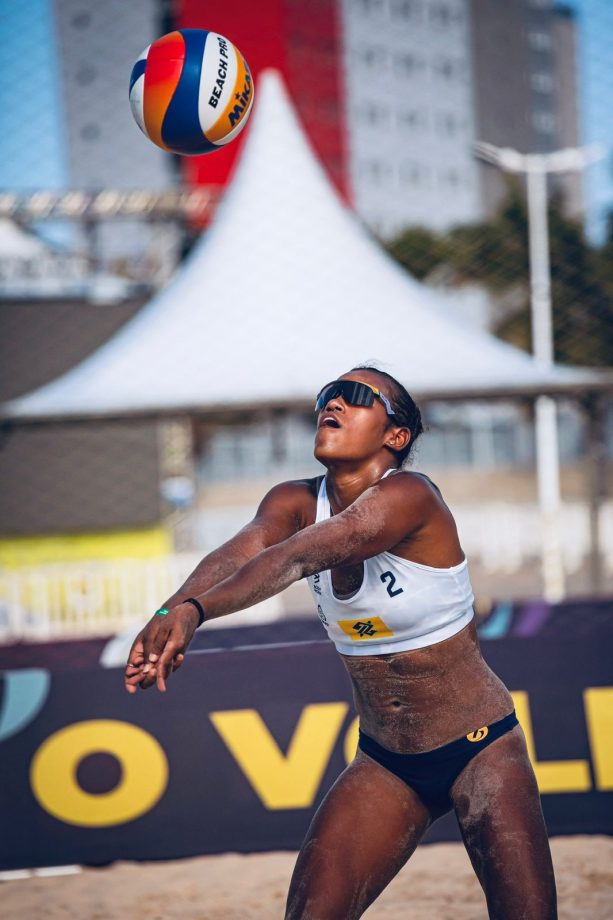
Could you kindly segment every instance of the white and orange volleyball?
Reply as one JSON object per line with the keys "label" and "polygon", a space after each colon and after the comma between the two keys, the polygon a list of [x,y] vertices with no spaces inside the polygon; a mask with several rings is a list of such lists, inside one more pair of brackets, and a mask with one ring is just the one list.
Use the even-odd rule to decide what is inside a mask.
{"label": "white and orange volleyball", "polygon": [[211,152],[235,139],[246,124],[252,108],[254,93],[253,79],[246,61],[233,43],[220,34],[199,29],[181,29],[162,36],[146,48],[135,63],[131,74],[129,94],[132,113],[141,130],[156,145],[167,151],[183,155],[198,155]]}

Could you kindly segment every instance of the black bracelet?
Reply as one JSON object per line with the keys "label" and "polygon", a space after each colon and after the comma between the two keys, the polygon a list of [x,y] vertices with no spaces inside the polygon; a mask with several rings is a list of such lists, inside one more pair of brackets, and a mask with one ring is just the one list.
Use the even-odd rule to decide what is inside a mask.
{"label": "black bracelet", "polygon": [[197,625],[196,629],[200,627],[206,618],[204,609],[200,603],[197,599],[192,597],[187,599],[183,600],[183,603],[189,603],[193,605],[197,610],[199,615],[199,621]]}

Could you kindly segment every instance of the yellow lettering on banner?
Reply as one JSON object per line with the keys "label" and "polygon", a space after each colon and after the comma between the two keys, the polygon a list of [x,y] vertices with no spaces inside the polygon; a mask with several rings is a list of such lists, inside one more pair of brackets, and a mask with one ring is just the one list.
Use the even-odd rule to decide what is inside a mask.
{"label": "yellow lettering on banner", "polygon": [[282,753],[259,713],[252,709],[212,712],[209,717],[225,743],[265,806],[271,810],[308,807],[313,803],[349,705],[341,702],[306,705],[302,712],[295,729],[286,756]]}
{"label": "yellow lettering on banner", "polygon": [[[135,819],[151,809],[158,801],[166,789],[168,778],[168,762],[163,748],[153,736],[141,728],[128,723],[112,720],[92,720],[73,724],[56,732],[47,738],[35,752],[30,769],[30,781],[33,792],[39,803],[48,813],[68,824],[85,827],[103,827],[125,823]],[[102,752],[112,754],[121,763],[122,773],[119,784],[108,793],[92,794],[87,792],[77,784],[77,771],[80,761],[88,755]]]}
{"label": "yellow lettering on banner", "polygon": [[528,753],[535,771],[540,793],[560,793],[588,791],[591,787],[591,781],[588,762],[584,760],[577,760],[538,762],[535,749],[528,695],[525,691],[516,691],[511,694],[514,701],[517,717],[525,734]]}
{"label": "yellow lettering on banner", "polygon": [[613,789],[613,687],[600,687],[598,688],[587,688],[584,693],[584,698],[588,731],[597,789],[604,791]]}

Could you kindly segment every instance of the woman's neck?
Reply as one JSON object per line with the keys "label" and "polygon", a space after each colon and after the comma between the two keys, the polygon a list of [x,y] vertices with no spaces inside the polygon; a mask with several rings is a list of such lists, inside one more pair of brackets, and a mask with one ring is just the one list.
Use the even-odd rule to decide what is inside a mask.
{"label": "woman's neck", "polygon": [[340,467],[328,469],[326,476],[326,490],[333,509],[337,513],[345,509],[351,504],[367,489],[383,478],[386,474],[395,469],[396,466],[384,465],[379,461],[364,467],[354,468]]}

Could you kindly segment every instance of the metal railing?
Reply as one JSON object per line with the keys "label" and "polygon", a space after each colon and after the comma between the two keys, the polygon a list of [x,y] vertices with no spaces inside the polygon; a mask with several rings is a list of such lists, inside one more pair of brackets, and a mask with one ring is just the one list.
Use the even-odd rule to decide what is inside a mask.
{"label": "metal railing", "polygon": [[[37,640],[123,633],[138,627],[183,582],[199,561],[201,553],[182,553],[146,560],[131,559],[53,564],[0,570],[0,641],[10,641],[25,638]],[[500,502],[458,505],[455,510],[461,541],[470,562],[481,567],[485,573],[518,574],[523,566],[538,559],[541,551],[541,525],[538,506],[527,503]],[[589,507],[585,504],[576,502],[563,504],[561,518],[561,542],[565,570],[570,576],[587,563],[591,552]],[[212,625],[237,626],[275,620],[284,615],[284,600],[279,596]],[[600,507],[602,567],[607,575],[613,574],[613,502],[608,501]]]}

